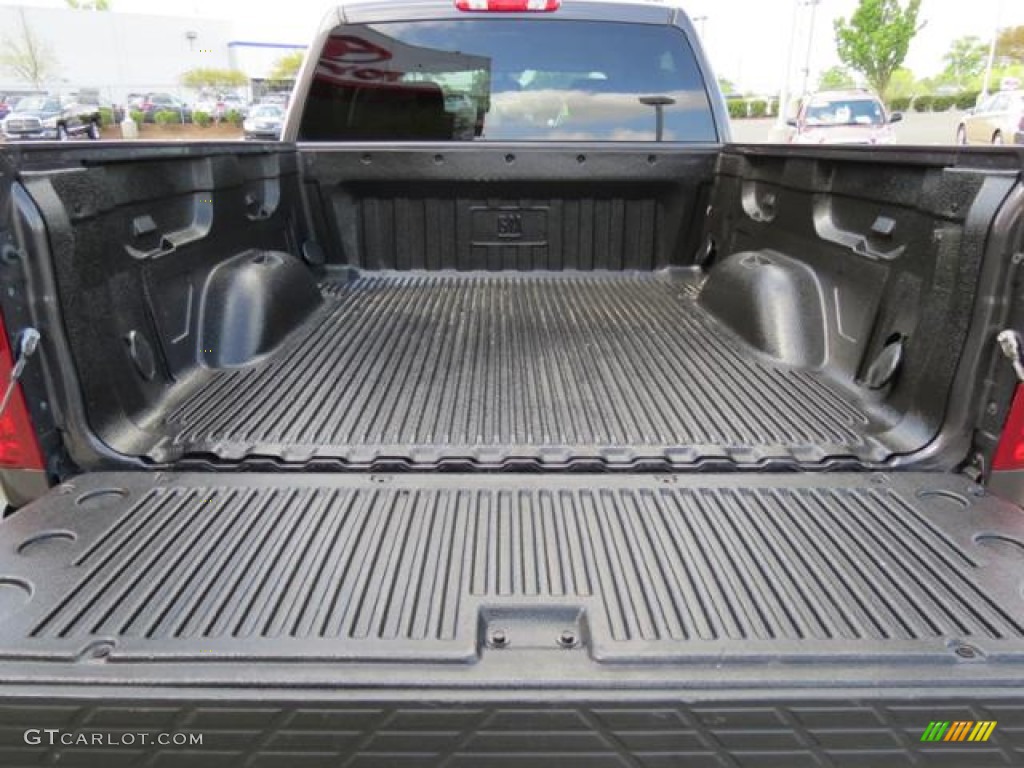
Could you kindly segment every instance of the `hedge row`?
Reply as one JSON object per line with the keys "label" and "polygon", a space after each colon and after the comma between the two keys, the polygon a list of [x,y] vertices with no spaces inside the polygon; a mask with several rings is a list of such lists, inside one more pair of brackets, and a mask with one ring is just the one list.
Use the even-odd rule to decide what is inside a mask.
{"label": "hedge row", "polygon": [[[157,124],[162,125],[179,124],[183,122],[182,114],[177,111],[165,110],[167,111],[158,111],[154,116],[154,120]],[[234,110],[230,110],[223,116],[223,121],[231,124],[237,127],[242,125],[244,118],[240,112]],[[202,127],[210,125],[213,119],[212,116],[204,112],[197,112],[192,115],[192,119]]]}
{"label": "hedge row", "polygon": [[154,115],[154,122],[159,125],[163,125],[180,124],[184,122],[183,115],[175,110],[159,110]]}
{"label": "hedge row", "polygon": [[[889,110],[896,112],[904,112],[912,110],[919,112],[944,112],[952,109],[965,110],[975,107],[979,94],[976,90],[952,95],[923,95],[915,97],[898,97],[889,100]],[[769,102],[763,99],[729,99],[727,103],[730,118],[737,119],[771,117],[775,116],[776,102]]]}
{"label": "hedge row", "polygon": [[[201,111],[197,111],[192,114],[192,121],[200,127],[205,128],[218,121],[215,117],[207,112]],[[235,126],[240,126],[244,120],[243,116],[235,110],[231,110],[220,119]]]}
{"label": "hedge row", "polygon": [[730,99],[727,103],[730,118],[734,119],[757,118],[770,117],[775,116],[776,102],[772,102],[762,99]]}
{"label": "hedge row", "polygon": [[911,98],[895,98],[890,100],[889,107],[891,111],[908,111],[912,109],[917,112],[945,112],[951,109],[964,110],[972,108],[976,105],[979,94],[976,90],[952,95],[923,95]]}

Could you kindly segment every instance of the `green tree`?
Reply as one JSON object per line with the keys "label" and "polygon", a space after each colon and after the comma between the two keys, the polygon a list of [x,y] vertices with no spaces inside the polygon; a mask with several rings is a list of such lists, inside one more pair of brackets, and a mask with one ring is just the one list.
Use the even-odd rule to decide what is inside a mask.
{"label": "green tree", "polygon": [[968,81],[981,73],[985,68],[988,47],[976,36],[966,36],[954,40],[944,58],[946,66],[942,76],[945,81],[961,86],[965,85]]}
{"label": "green tree", "polygon": [[272,81],[292,81],[296,79],[304,59],[304,51],[296,50],[281,57],[275,62],[268,79]]}
{"label": "green tree", "polygon": [[909,99],[921,93],[925,90],[912,71],[909,69],[901,67],[894,72],[890,80],[887,95],[889,99]]}
{"label": "green tree", "polygon": [[851,88],[856,86],[855,80],[849,70],[841,66],[833,66],[821,74],[818,85],[818,90],[837,90]]}
{"label": "green tree", "polygon": [[15,37],[4,36],[0,43],[0,69],[5,70],[18,79],[30,84],[37,90],[43,90],[47,82],[55,76],[58,68],[57,60],[51,49],[45,42],[38,38],[30,27],[22,10],[20,17],[20,30]]}
{"label": "green tree", "polygon": [[74,9],[83,10],[106,11],[110,10],[110,5],[109,0],[95,0],[91,2],[87,0],[66,0],[68,6]]}
{"label": "green tree", "polygon": [[736,85],[730,80],[721,76],[718,80],[718,84],[721,91],[724,95],[728,96],[737,92]]}
{"label": "green tree", "polygon": [[1024,25],[1002,29],[997,39],[996,56],[1006,64],[1024,61]]}
{"label": "green tree", "polygon": [[[993,69],[992,76],[989,82],[989,90],[1000,90],[1003,79],[1014,79],[1024,81],[1024,62],[997,66]],[[979,90],[984,77],[980,76],[977,80]]]}
{"label": "green tree", "polygon": [[245,85],[249,82],[247,75],[239,70],[210,68],[198,68],[185,72],[181,77],[182,84],[189,88],[197,89],[208,88],[231,88]]}
{"label": "green tree", "polygon": [[873,89],[884,99],[894,72],[901,66],[907,55],[911,42],[921,27],[918,23],[921,0],[910,0],[905,8],[899,0],[860,0],[858,7],[849,19],[839,18],[834,23],[838,54],[841,61],[850,68],[862,74]]}

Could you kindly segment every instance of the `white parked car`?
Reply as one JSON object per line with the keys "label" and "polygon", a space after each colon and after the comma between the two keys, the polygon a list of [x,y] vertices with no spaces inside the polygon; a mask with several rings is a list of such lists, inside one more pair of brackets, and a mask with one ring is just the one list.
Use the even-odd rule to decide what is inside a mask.
{"label": "white parked car", "polygon": [[250,113],[243,123],[244,138],[252,140],[279,140],[282,128],[285,112],[280,106],[272,104],[262,104],[254,106]]}

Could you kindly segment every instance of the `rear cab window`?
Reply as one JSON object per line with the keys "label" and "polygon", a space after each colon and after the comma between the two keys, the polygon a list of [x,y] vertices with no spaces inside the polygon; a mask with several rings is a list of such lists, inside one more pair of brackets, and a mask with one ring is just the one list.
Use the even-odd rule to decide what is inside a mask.
{"label": "rear cab window", "polygon": [[320,55],[299,127],[299,141],[587,141],[708,143],[719,141],[711,104],[697,60],[683,29],[666,24],[498,17],[477,14],[466,18],[343,25],[333,29]]}

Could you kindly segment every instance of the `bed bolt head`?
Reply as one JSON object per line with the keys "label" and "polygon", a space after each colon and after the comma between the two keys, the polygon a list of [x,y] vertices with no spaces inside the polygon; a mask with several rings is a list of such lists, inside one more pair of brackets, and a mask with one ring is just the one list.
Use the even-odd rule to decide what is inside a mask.
{"label": "bed bolt head", "polygon": [[957,656],[964,659],[975,659],[979,654],[978,650],[973,646],[961,643],[955,647],[954,651]]}
{"label": "bed bolt head", "polygon": [[495,648],[503,648],[508,646],[509,642],[508,633],[503,629],[495,629],[490,633],[489,640],[490,645]]}

